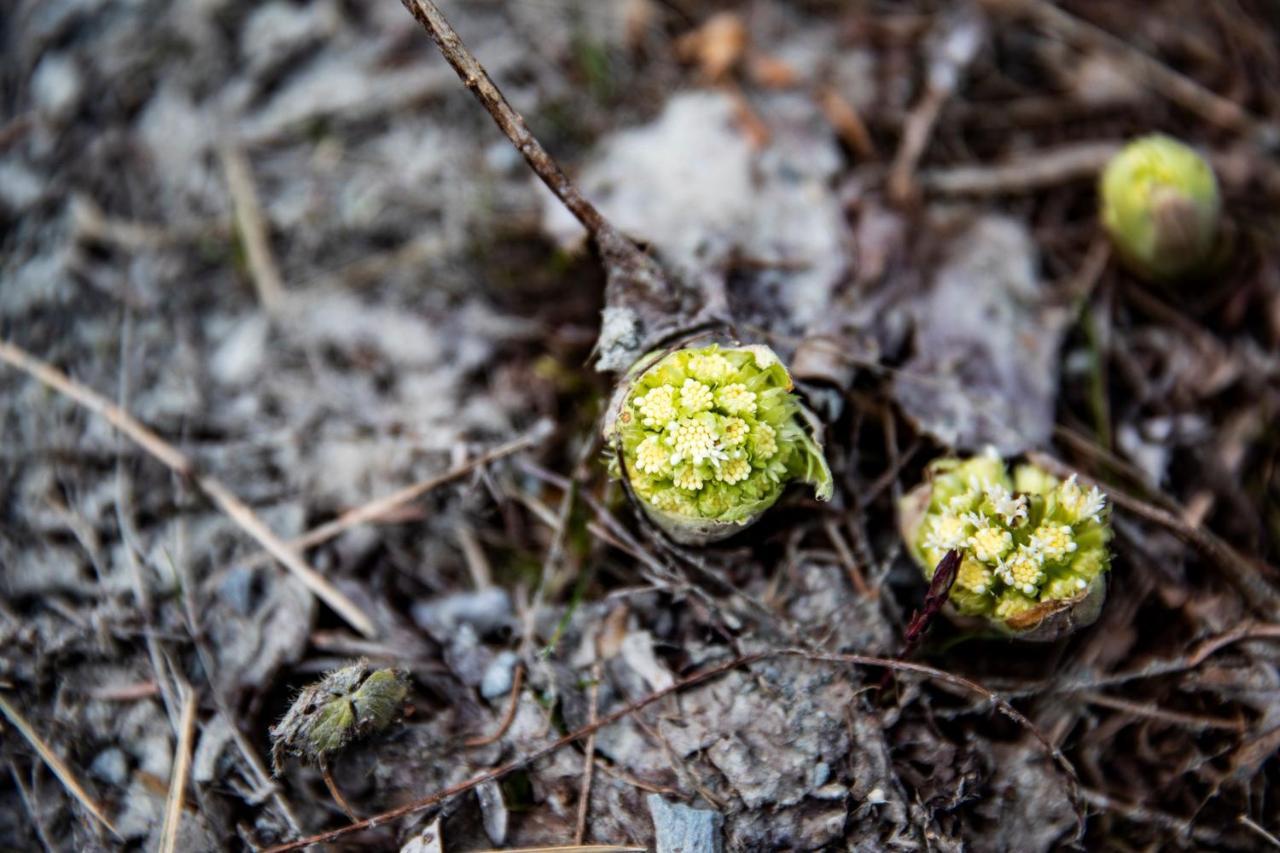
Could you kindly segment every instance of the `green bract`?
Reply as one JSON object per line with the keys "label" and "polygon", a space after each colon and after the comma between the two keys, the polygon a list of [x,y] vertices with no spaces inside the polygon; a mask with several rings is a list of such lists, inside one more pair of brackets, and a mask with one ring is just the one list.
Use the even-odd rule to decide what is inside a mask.
{"label": "green bract", "polygon": [[661,357],[643,360],[629,378],[619,407],[605,431],[622,457],[613,461],[614,475],[625,474],[644,509],[675,539],[692,544],[725,537],[751,522],[775,502],[792,479],[813,484],[820,501],[830,498],[833,480],[820,447],[801,420],[802,409],[787,371],[772,350],[762,346],[727,348],[713,345],[674,351]]}
{"label": "green bract", "polygon": [[1108,543],[1111,536],[1106,498],[1096,487],[1085,489],[1072,477],[1065,482],[1032,465],[1019,466],[1011,478],[1003,461],[991,455],[966,459],[942,458],[929,465],[929,480],[903,499],[903,529],[910,551],[929,579],[948,550],[957,550],[963,558],[948,601],[960,616],[985,618],[1010,633],[1025,634],[1040,631],[1036,639],[1047,639],[1095,620],[1105,594],[1104,574],[1111,563]]}
{"label": "green bract", "polygon": [[1100,188],[1102,221],[1120,255],[1134,271],[1146,277],[1163,280],[1174,279],[1203,269],[1217,245],[1221,202],[1217,183],[1211,167],[1195,150],[1167,136],[1153,135],[1131,142],[1110,160],[1103,174]]}

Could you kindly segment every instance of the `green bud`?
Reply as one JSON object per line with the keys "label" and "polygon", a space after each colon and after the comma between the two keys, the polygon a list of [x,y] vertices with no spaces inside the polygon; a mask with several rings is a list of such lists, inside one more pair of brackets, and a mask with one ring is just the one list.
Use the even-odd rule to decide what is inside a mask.
{"label": "green bud", "polygon": [[1154,280],[1171,280],[1204,270],[1218,242],[1221,204],[1217,182],[1209,164],[1193,148],[1164,135],[1153,135],[1132,141],[1110,160],[1101,178],[1101,220],[1121,257],[1135,273]]}
{"label": "green bud", "polygon": [[770,348],[759,346],[728,348],[715,345],[680,350],[643,360],[625,379],[617,407],[604,430],[615,454],[611,467],[616,477],[625,474],[637,498],[648,515],[672,537],[687,544],[701,544],[730,535],[755,520],[779,498],[789,481],[812,483],[820,501],[830,498],[833,486],[830,471],[784,366]]}
{"label": "green bud", "polygon": [[272,742],[271,756],[274,772],[280,773],[285,755],[292,755],[309,764],[322,767],[327,766],[331,758],[355,740],[387,729],[398,717],[408,693],[408,676],[403,671],[388,668],[371,671],[367,661],[361,660],[327,674],[319,681],[304,688],[279,723],[270,730]]}
{"label": "green bud", "polygon": [[1000,458],[988,455],[962,459],[938,459],[929,466],[929,479],[904,497],[900,512],[903,535],[909,550],[928,580],[949,550],[959,551],[962,560],[949,599],[950,611],[958,616],[984,620],[1006,633],[1026,639],[1049,640],[1096,620],[1105,594],[1105,574],[1111,560],[1108,545],[1111,536],[1106,498],[1097,488],[1085,489],[1072,477],[1065,482],[1033,465],[1020,466],[1013,478]]}

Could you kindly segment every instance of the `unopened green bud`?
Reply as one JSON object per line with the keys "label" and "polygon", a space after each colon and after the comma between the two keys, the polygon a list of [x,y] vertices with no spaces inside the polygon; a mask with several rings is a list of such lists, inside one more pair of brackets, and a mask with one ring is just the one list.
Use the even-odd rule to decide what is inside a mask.
{"label": "unopened green bud", "polygon": [[755,520],[779,498],[789,481],[812,483],[820,501],[830,498],[833,481],[819,444],[804,421],[804,412],[787,371],[772,350],[762,346],[727,348],[713,345],[679,350],[644,361],[627,377],[617,410],[606,426],[606,435],[616,454],[611,467],[616,476],[625,475],[645,512],[675,540],[696,545],[726,537]]}
{"label": "unopened green bud", "polygon": [[1101,178],[1101,219],[1123,261],[1137,274],[1156,280],[1172,280],[1205,269],[1218,242],[1221,204],[1217,182],[1209,164],[1193,148],[1164,135],[1152,135],[1131,142],[1110,160]]}
{"label": "unopened green bud", "polygon": [[309,764],[326,767],[330,759],[356,739],[384,731],[398,718],[408,691],[408,676],[402,671],[388,668],[371,671],[367,662],[362,660],[329,673],[319,681],[304,688],[279,723],[270,730],[272,742],[271,756],[274,770],[279,774],[285,755],[292,755]]}
{"label": "unopened green bud", "polygon": [[1095,487],[1084,489],[1074,476],[1064,482],[1034,465],[1020,466],[1012,477],[999,457],[984,455],[966,459],[944,458],[931,463],[928,480],[904,497],[901,509],[903,533],[909,550],[929,580],[939,562],[951,549],[960,553],[961,563],[948,601],[959,616],[983,618],[1006,633],[1029,639],[1052,639],[1095,620],[1105,594],[1104,574],[1110,563],[1108,544],[1111,534],[1106,497]]}

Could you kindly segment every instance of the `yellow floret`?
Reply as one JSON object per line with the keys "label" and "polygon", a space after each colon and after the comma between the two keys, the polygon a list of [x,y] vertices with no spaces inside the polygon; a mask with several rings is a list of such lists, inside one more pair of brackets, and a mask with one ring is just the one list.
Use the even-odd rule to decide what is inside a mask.
{"label": "yellow floret", "polygon": [[1040,562],[1033,553],[1025,549],[1020,549],[1008,559],[1001,562],[997,569],[998,573],[1006,583],[1028,596],[1034,596],[1043,577]]}
{"label": "yellow floret", "polygon": [[755,428],[752,435],[754,450],[757,456],[762,459],[771,459],[777,452],[776,431],[766,423],[758,423]]}
{"label": "yellow floret", "polygon": [[1071,527],[1064,525],[1041,525],[1034,533],[1030,541],[1033,548],[1046,560],[1056,562],[1060,560],[1077,549],[1077,545],[1073,538]]}
{"label": "yellow floret", "polygon": [[667,472],[670,467],[670,451],[664,448],[656,436],[649,436],[637,446],[635,456],[635,464],[637,469],[644,473],[659,475]]}
{"label": "yellow floret", "polygon": [[706,385],[693,379],[686,379],[680,390],[680,401],[682,409],[689,414],[694,414],[712,409],[713,404],[713,397],[711,389]]}
{"label": "yellow floret", "polygon": [[935,517],[932,521],[931,529],[924,543],[924,547],[944,552],[961,547],[964,543],[967,531],[967,526],[963,520],[953,515],[943,515]]}
{"label": "yellow floret", "polygon": [[673,478],[673,482],[676,487],[690,491],[696,491],[702,488],[704,482],[702,475],[696,466],[690,465],[686,465],[677,470]]}
{"label": "yellow floret", "polygon": [[721,422],[721,429],[724,445],[728,447],[735,447],[745,443],[749,430],[749,426],[743,419],[736,417],[728,417]]}
{"label": "yellow floret", "polygon": [[717,383],[723,381],[733,370],[732,364],[724,356],[717,353],[696,354],[691,357],[688,364],[688,370],[695,378],[705,383]]}
{"label": "yellow floret", "polygon": [[689,461],[696,465],[700,464],[712,454],[716,447],[716,437],[703,421],[693,418],[683,418],[676,422],[664,441],[672,449],[671,464],[677,464],[682,461]]}
{"label": "yellow floret", "polygon": [[733,383],[719,390],[716,396],[716,402],[721,410],[730,415],[749,414],[754,414],[756,410],[756,394],[748,389],[741,383]]}
{"label": "yellow floret", "polygon": [[740,482],[748,477],[751,471],[751,467],[747,459],[735,458],[721,464],[715,478],[731,485]]}
{"label": "yellow floret", "polygon": [[641,422],[646,427],[661,429],[676,417],[674,390],[666,386],[661,386],[634,400],[634,405],[641,418]]}
{"label": "yellow floret", "polygon": [[975,593],[982,594],[987,592],[991,587],[993,577],[991,571],[981,563],[970,558],[965,558],[959,568],[956,579],[956,584]]}
{"label": "yellow floret", "polygon": [[993,527],[984,527],[979,529],[969,538],[967,543],[977,560],[987,563],[994,563],[1004,556],[1012,547],[1013,543],[1011,534],[1005,530]]}

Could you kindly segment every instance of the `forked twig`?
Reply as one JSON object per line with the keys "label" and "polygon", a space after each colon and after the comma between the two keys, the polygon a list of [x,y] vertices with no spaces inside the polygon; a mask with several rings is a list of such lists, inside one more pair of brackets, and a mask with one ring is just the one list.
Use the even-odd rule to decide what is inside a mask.
{"label": "forked twig", "polygon": [[254,511],[219,481],[200,472],[188,457],[128,413],[91,389],[72,379],[66,374],[8,341],[0,341],[0,360],[24,372],[98,415],[180,476],[192,482],[238,525],[297,577],[310,591],[327,604],[355,629],[369,638],[377,634],[373,622],[358,606],[327,579],[308,564],[262,521]]}

